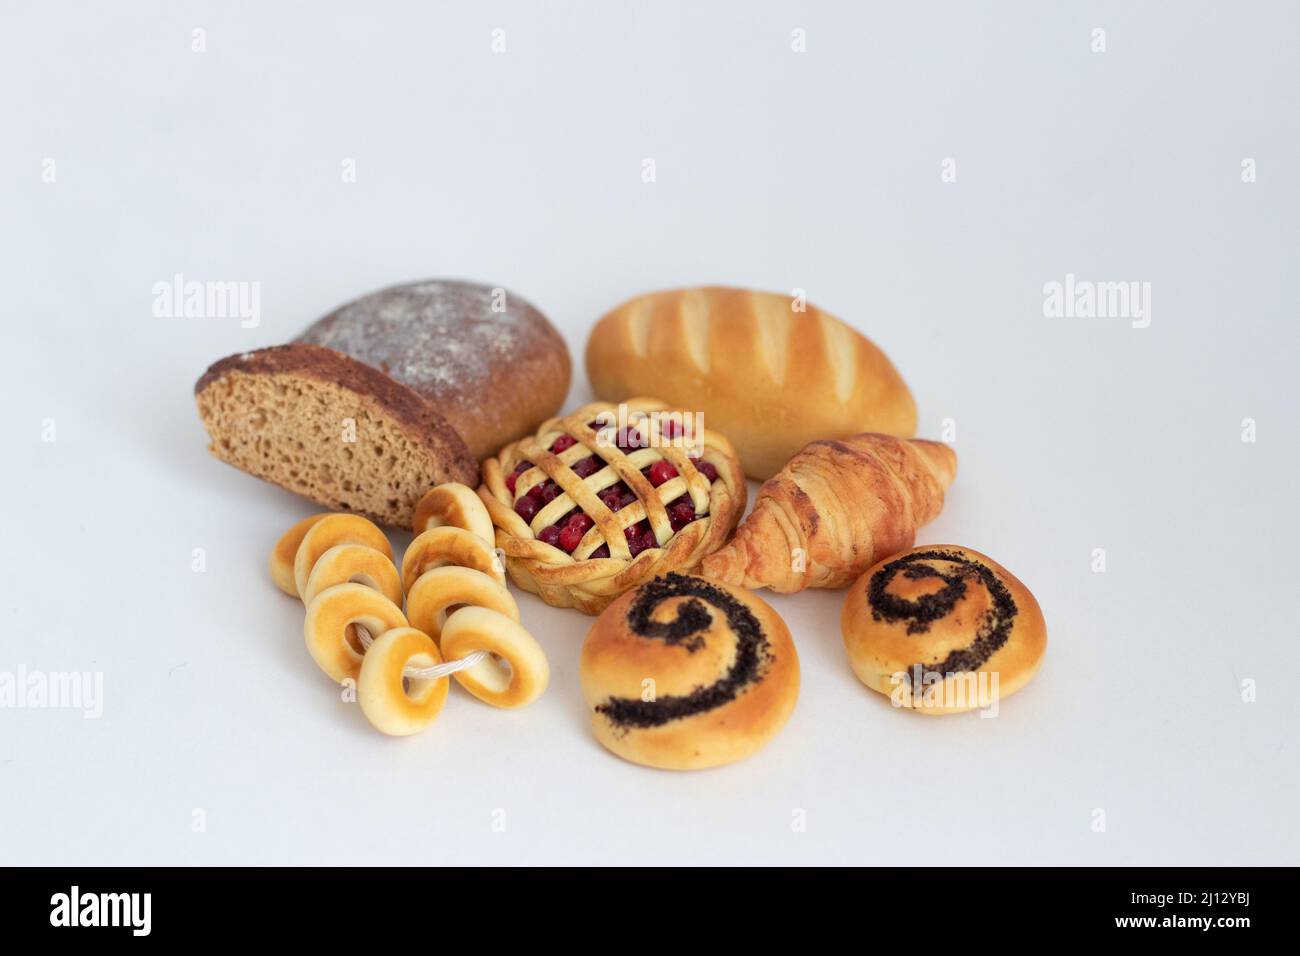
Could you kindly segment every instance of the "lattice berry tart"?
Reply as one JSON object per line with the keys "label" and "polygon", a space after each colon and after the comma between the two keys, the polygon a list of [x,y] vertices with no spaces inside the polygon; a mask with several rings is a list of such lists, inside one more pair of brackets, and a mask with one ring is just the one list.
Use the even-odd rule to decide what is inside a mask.
{"label": "lattice berry tart", "polygon": [[569,415],[545,421],[534,435],[512,443],[482,465],[483,484],[479,490],[495,525],[497,546],[504,552],[508,572],[517,585],[542,597],[549,604],[596,614],[623,593],[662,573],[689,570],[726,542],[744,508],[747,491],[741,467],[733,447],[723,436],[699,427],[695,418],[651,399],[631,399],[621,404],[591,403]]}

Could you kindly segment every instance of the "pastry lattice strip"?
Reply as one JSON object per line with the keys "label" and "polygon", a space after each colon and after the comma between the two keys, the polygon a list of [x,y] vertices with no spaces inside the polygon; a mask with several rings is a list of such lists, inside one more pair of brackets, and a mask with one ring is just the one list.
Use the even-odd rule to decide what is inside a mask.
{"label": "pastry lattice strip", "polygon": [[[630,558],[626,530],[643,519],[648,519],[658,547],[663,547],[674,535],[666,505],[684,494],[689,495],[697,516],[708,515],[710,482],[697,468],[683,446],[663,439],[658,415],[637,419],[636,430],[649,442],[627,454],[613,442],[600,438],[610,430],[594,431],[580,414],[561,419],[559,429],[540,438],[528,437],[518,443],[520,458],[529,461],[533,467],[519,474],[513,499],[516,504],[531,488],[550,478],[561,488],[561,494],[541,508],[528,525],[534,536],[577,506],[595,522],[572,553],[575,560],[583,560],[603,544],[608,544],[611,557]],[[629,487],[638,500],[614,512],[598,496],[599,492],[621,481]],[[678,471],[677,475],[655,488],[640,470],[665,459]],[[573,471],[572,464],[594,454],[605,466],[583,479]],[[556,455],[549,449],[562,434],[576,439],[576,444]],[[505,462],[511,471],[518,462]]]}

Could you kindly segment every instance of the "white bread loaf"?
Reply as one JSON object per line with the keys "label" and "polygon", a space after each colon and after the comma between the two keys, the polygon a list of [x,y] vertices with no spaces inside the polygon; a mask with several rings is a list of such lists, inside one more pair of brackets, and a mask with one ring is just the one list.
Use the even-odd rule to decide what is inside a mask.
{"label": "white bread loaf", "polygon": [[586,350],[587,373],[598,398],[615,402],[640,394],[654,394],[673,407],[704,413],[705,426],[726,436],[737,448],[746,475],[759,481],[770,477],[807,443],[873,431],[905,438],[915,435],[916,409],[910,391],[888,358],[868,339],[835,317],[807,303],[800,312],[791,296],[718,286],[651,293],[632,299],[603,317],[591,331]]}

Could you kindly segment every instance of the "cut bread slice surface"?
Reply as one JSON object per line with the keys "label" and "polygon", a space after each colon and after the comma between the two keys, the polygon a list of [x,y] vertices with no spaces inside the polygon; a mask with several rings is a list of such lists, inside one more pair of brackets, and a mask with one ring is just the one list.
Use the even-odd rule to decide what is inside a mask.
{"label": "cut bread slice surface", "polygon": [[292,344],[232,355],[212,365],[194,387],[198,410],[211,439],[209,449],[220,460],[334,510],[354,512],[391,526],[410,527],[417,501],[432,485],[453,481],[476,487],[479,467],[458,433],[422,396],[373,368],[332,349],[310,344]]}

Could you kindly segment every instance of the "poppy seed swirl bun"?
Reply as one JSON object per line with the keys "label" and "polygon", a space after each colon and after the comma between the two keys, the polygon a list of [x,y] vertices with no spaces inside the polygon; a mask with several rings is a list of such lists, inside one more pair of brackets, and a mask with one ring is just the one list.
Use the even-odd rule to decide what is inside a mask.
{"label": "poppy seed swirl bun", "polygon": [[1039,668],[1046,650],[1047,636],[1042,610],[1029,590],[1006,569],[979,552],[953,545],[929,545],[887,558],[867,570],[850,589],[841,613],[842,635],[853,671],[866,686],[890,697],[894,705],[927,714],[948,714],[989,707],[1026,685]]}
{"label": "poppy seed swirl bun", "polygon": [[769,606],[750,592],[671,572],[619,597],[603,611],[590,629],[580,657],[580,678],[584,696],[592,711],[592,727],[597,740],[611,752],[631,762],[664,769],[698,769],[732,763],[754,754],[778,733],[794,709],[799,689],[799,663],[793,642],[782,618]]}

